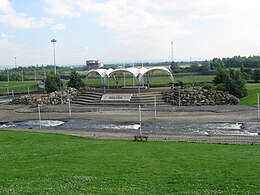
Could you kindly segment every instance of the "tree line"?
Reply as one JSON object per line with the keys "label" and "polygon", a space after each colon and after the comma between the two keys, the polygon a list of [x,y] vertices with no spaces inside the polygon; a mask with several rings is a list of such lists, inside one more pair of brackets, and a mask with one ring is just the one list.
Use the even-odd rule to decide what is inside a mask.
{"label": "tree line", "polygon": [[231,58],[221,58],[223,59],[218,58],[214,58],[211,60],[199,61],[195,61],[188,63],[188,66],[182,68],[183,62],[172,62],[171,65],[171,69],[173,73],[188,72],[200,72],[206,74],[214,74],[214,70],[215,71],[219,68],[242,68],[246,69],[248,68],[253,69],[260,68],[260,56],[251,56],[247,57],[235,56]]}

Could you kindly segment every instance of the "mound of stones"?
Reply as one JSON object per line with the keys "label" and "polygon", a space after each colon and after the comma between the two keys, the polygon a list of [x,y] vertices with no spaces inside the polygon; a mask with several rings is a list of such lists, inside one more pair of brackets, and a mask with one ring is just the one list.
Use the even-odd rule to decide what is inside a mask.
{"label": "mound of stones", "polygon": [[51,93],[45,94],[38,94],[24,95],[14,98],[11,103],[18,104],[24,104],[32,106],[30,107],[35,107],[38,105],[52,105],[65,104],[72,100],[77,96],[79,92],[77,89],[71,88],[67,88],[66,90],[62,91],[56,91]]}
{"label": "mound of stones", "polygon": [[211,106],[218,105],[223,105],[234,104],[234,105],[239,103],[239,99],[232,95],[226,92],[213,90],[209,90],[197,88],[184,88],[178,87],[169,92],[164,92],[163,95],[164,99],[168,102],[170,102],[174,105],[189,106],[196,106],[213,105]]}

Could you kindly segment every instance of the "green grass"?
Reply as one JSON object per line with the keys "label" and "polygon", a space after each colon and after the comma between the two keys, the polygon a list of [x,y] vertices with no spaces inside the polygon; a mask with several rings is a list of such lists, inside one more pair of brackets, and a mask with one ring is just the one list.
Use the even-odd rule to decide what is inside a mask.
{"label": "green grass", "polygon": [[0,131],[0,194],[179,194],[260,194],[260,145],[232,145],[210,144],[163,142],[148,142],[144,143],[129,141],[95,140],[61,135],[10,131]]}
{"label": "green grass", "polygon": [[245,97],[240,99],[240,105],[256,105],[257,103],[257,93],[260,93],[260,83],[255,83],[253,84],[247,84],[246,87],[248,91],[248,95]]}
{"label": "green grass", "polygon": [[189,83],[204,82],[212,82],[214,77],[215,76],[210,75],[204,76],[197,76],[191,75],[193,76],[182,76],[178,77],[180,76],[175,77],[175,80],[180,80],[185,83]]}
{"label": "green grass", "polygon": [[[206,82],[212,82],[214,77],[215,76],[195,76],[191,75],[193,76],[177,76],[173,79],[175,79],[175,82],[180,81],[182,81],[183,83],[187,83]],[[171,80],[168,76],[156,77],[152,77],[151,75],[150,82],[150,83],[152,87],[161,86],[171,86]],[[100,77],[96,77],[83,81],[90,87],[101,87],[102,85],[102,83]],[[127,78],[126,79],[126,86],[133,86],[133,79],[130,75],[126,75],[129,77]],[[109,86],[116,86],[116,84],[113,78],[110,78],[109,81]],[[123,86],[124,85],[124,81],[123,77],[120,77],[119,82],[119,86]],[[138,85],[138,79],[135,79],[135,85]],[[145,85],[147,85],[147,81],[145,78]]]}
{"label": "green grass", "polygon": [[12,90],[15,92],[27,92],[28,90],[28,86],[30,90],[30,91],[34,91],[38,89],[37,88],[35,81],[23,81],[25,82],[17,81],[12,81],[8,82],[0,82],[0,93],[4,93],[8,91],[8,89],[11,94]]}

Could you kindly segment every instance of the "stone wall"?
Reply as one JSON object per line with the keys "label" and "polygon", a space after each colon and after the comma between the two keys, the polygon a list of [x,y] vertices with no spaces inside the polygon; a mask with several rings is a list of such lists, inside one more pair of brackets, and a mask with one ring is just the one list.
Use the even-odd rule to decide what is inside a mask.
{"label": "stone wall", "polygon": [[59,92],[56,91],[48,94],[38,94],[24,95],[17,97],[14,98],[11,103],[18,104],[23,104],[30,105],[33,107],[39,105],[37,104],[44,105],[53,105],[64,104],[69,102],[69,100],[73,100],[78,94],[80,92],[76,89],[72,88],[67,88],[65,91]]}
{"label": "stone wall", "polygon": [[229,93],[221,91],[210,90],[195,88],[176,88],[169,92],[164,92],[163,95],[164,99],[168,102],[170,102],[174,105],[179,105],[179,100],[181,106],[194,106],[213,105],[222,105],[233,104],[237,104],[239,103],[239,99],[234,96],[229,94]]}

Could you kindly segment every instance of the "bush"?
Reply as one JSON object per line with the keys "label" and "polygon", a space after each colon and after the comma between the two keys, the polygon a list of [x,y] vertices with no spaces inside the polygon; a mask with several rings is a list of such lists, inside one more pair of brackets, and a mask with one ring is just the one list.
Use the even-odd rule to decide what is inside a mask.
{"label": "bush", "polygon": [[258,82],[260,79],[260,69],[255,69],[252,74],[252,79],[256,82]]}
{"label": "bush", "polygon": [[240,100],[234,96],[231,96],[230,99],[230,103],[234,105],[236,105],[240,103]]}
{"label": "bush", "polygon": [[85,84],[82,80],[80,76],[76,71],[75,69],[71,72],[70,77],[70,79],[68,83],[68,87],[71,87],[79,89],[79,88],[84,87],[85,87]]}
{"label": "bush", "polygon": [[239,70],[225,69],[221,68],[222,69],[218,69],[217,72],[216,76],[213,81],[217,86],[218,91],[219,90],[223,90],[227,91],[231,94],[239,98],[245,97],[247,94],[247,90],[245,86],[245,81],[243,75]]}
{"label": "bush", "polygon": [[202,89],[211,90],[215,89],[213,88],[215,87],[211,84],[204,84],[206,85],[202,86]]}
{"label": "bush", "polygon": [[63,85],[62,81],[61,80],[59,75],[55,75],[52,73],[53,74],[48,74],[45,81],[45,91],[48,93],[60,90],[60,89]]}

